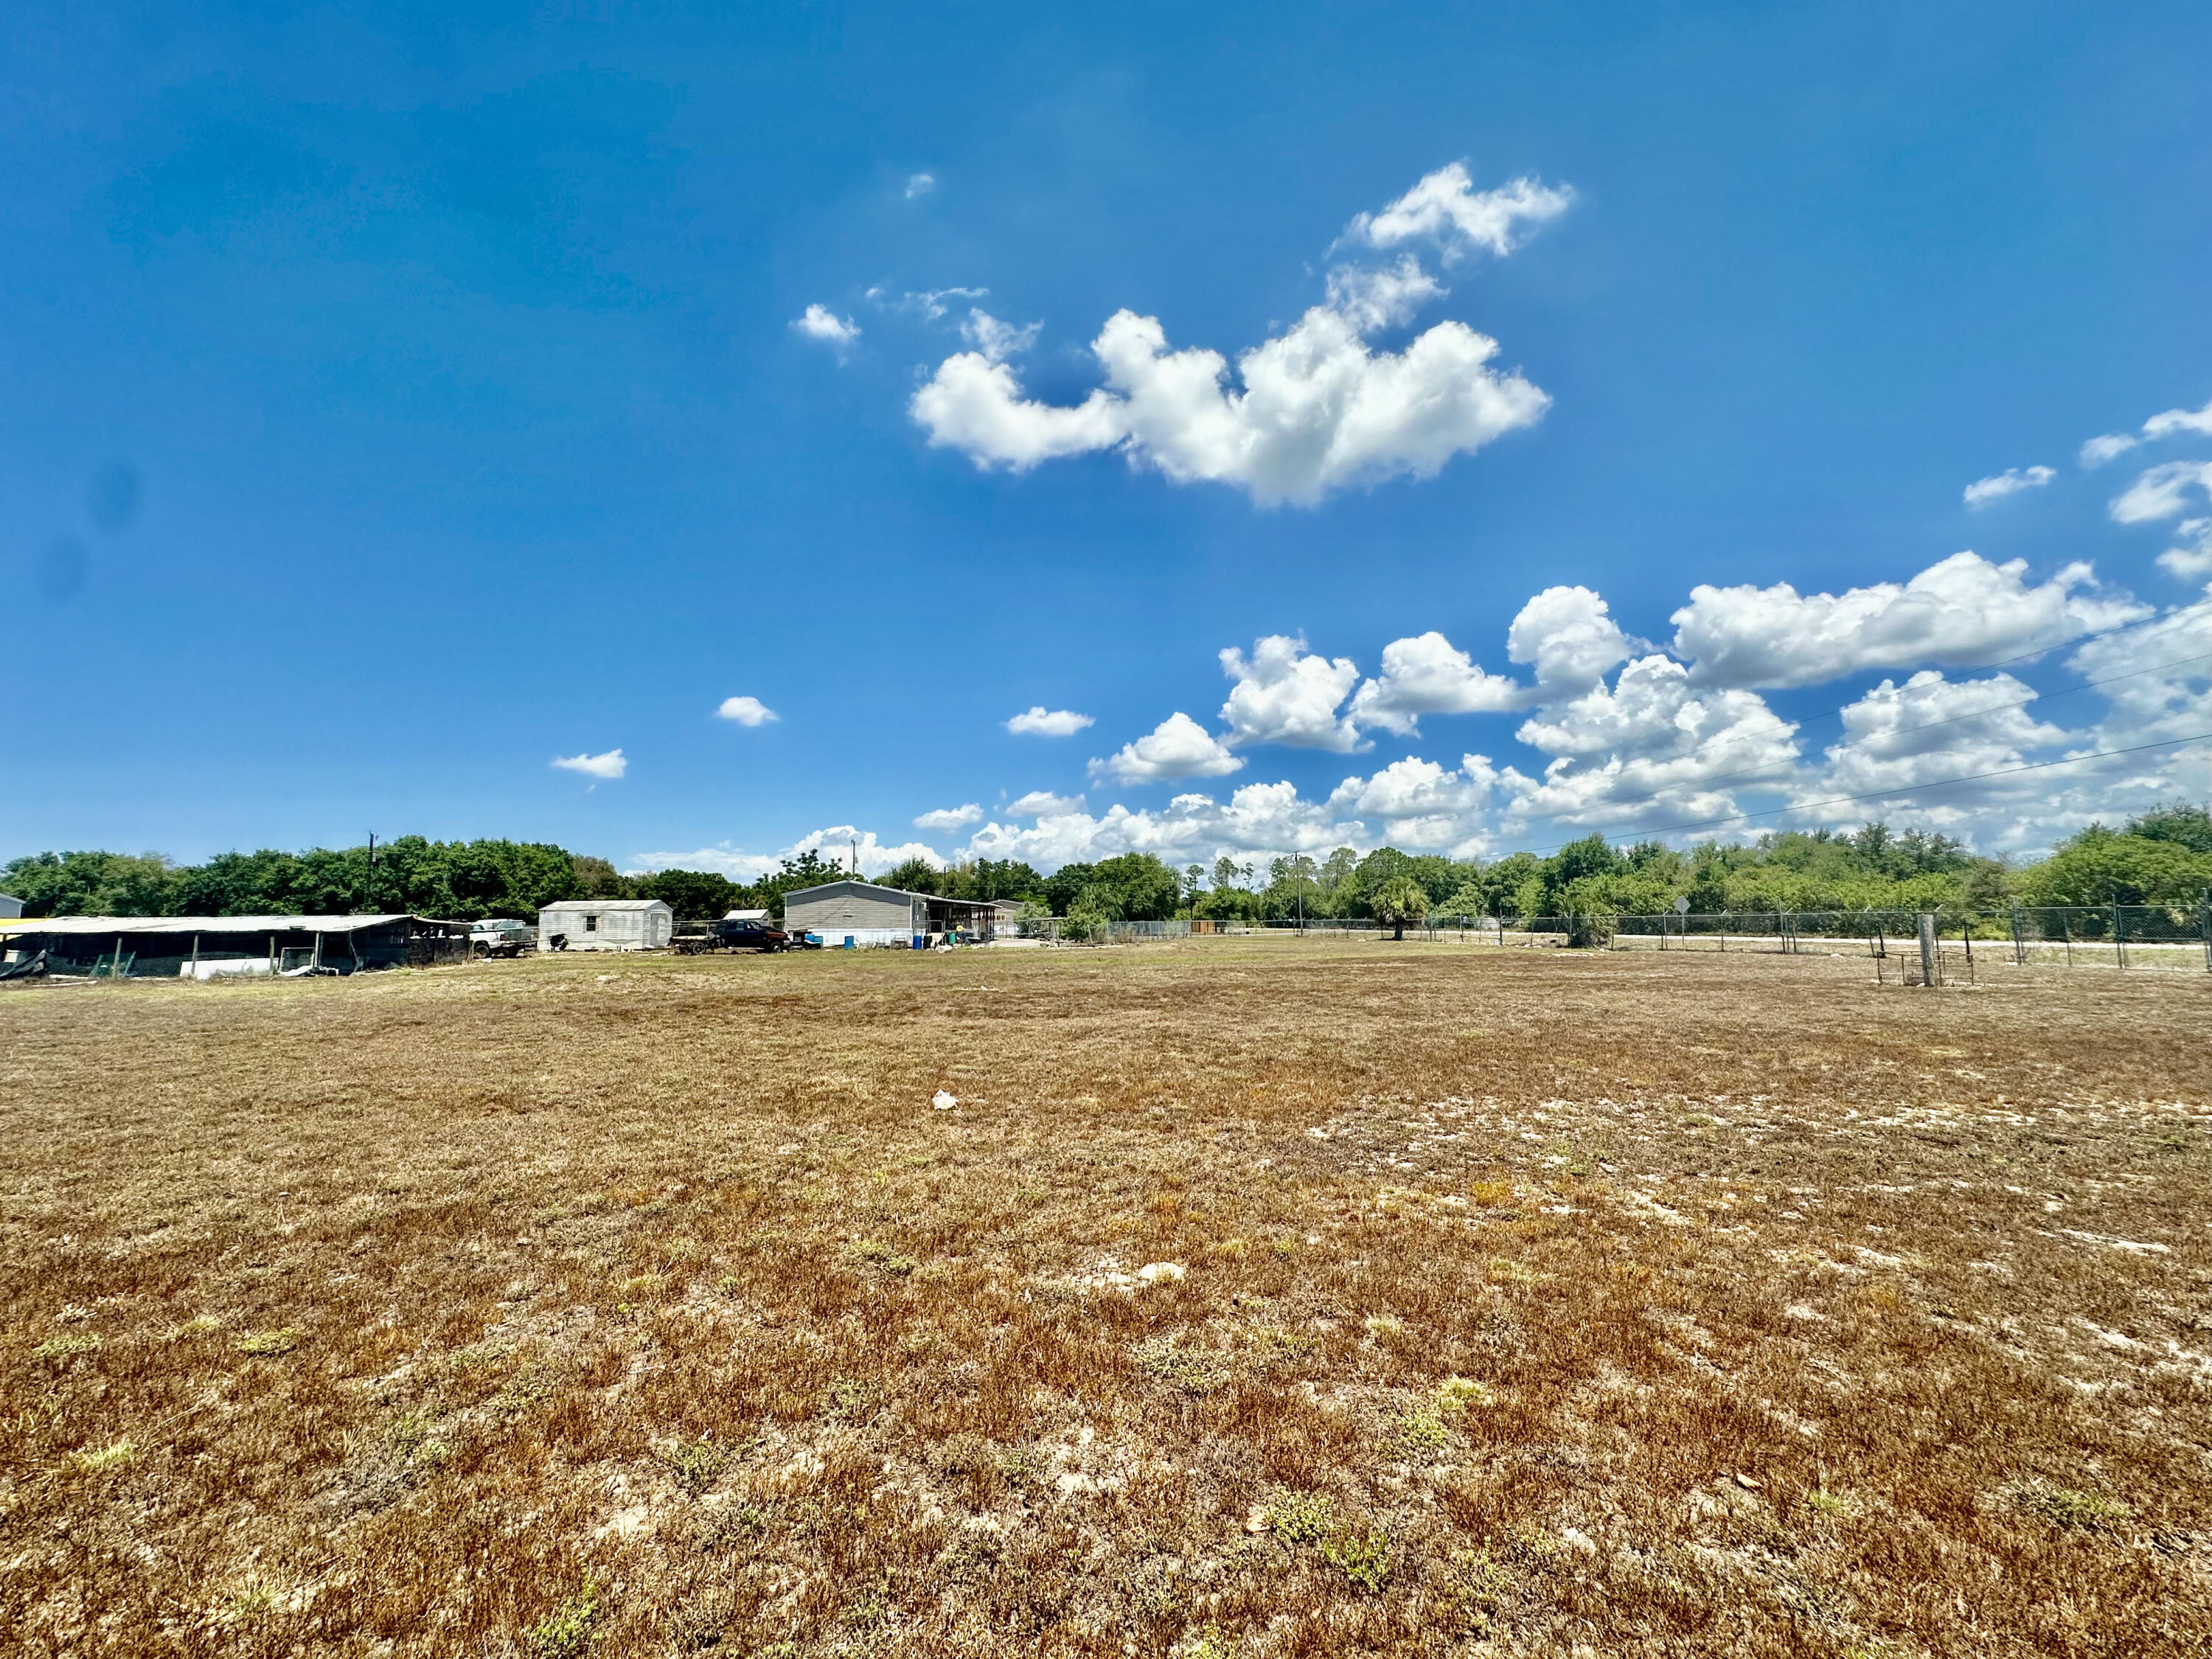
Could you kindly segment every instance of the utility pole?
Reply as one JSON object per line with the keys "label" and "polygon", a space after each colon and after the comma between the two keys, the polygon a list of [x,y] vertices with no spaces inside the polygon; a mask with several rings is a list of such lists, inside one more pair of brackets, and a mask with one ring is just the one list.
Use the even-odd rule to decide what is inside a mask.
{"label": "utility pole", "polygon": [[368,869],[364,889],[363,903],[365,914],[374,914],[374,884],[375,844],[376,840],[374,833],[371,832],[368,837]]}
{"label": "utility pole", "polygon": [[1297,880],[1297,928],[1302,935],[1304,929],[1303,891],[1304,855],[1293,853],[1293,867]]}

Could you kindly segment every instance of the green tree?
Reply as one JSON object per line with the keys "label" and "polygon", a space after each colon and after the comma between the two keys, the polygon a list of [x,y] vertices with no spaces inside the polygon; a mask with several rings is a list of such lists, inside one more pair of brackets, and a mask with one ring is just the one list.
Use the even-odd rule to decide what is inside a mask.
{"label": "green tree", "polygon": [[677,918],[683,920],[717,920],[736,908],[760,908],[744,904],[747,890],[719,873],[678,870],[654,872],[636,880],[637,896],[667,902]]}
{"label": "green tree", "polygon": [[2022,878],[2023,898],[2035,905],[2173,904],[2194,903],[2212,883],[2212,855],[2194,853],[2180,842],[2118,833],[2094,826],[2073,838]]}
{"label": "green tree", "polygon": [[1375,917],[1394,927],[1394,939],[1402,940],[1405,923],[1424,920],[1428,913],[1429,897],[1419,884],[1408,875],[1398,875],[1389,878],[1368,896]]}
{"label": "green tree", "polygon": [[2202,805],[2178,801],[2153,810],[2129,822],[2125,833],[2143,838],[2173,842],[2199,854],[2212,854],[2212,814]]}

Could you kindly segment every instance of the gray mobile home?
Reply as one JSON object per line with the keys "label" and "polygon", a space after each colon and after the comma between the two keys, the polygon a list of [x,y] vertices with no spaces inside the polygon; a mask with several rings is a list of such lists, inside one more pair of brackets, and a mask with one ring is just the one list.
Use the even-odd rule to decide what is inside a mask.
{"label": "gray mobile home", "polygon": [[956,930],[972,940],[992,938],[995,916],[991,903],[948,899],[848,878],[786,894],[784,925],[787,931],[812,933],[829,947],[908,946]]}

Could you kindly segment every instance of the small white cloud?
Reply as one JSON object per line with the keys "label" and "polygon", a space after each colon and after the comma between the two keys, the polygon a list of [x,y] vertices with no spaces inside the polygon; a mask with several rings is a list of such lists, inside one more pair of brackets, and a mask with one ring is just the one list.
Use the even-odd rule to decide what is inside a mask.
{"label": "small white cloud", "polygon": [[793,319],[790,326],[804,337],[830,345],[841,357],[862,332],[858,325],[851,318],[841,318],[819,303],[810,303],[799,318]]}
{"label": "small white cloud", "polygon": [[1226,741],[1231,746],[1273,743],[1346,752],[1362,746],[1356,727],[1336,712],[1358,680],[1358,670],[1351,659],[1329,659],[1307,652],[1303,636],[1271,635],[1258,640],[1249,659],[1237,647],[1224,648],[1218,655],[1224,672],[1235,684],[1219,714],[1230,728]]}
{"label": "small white cloud", "polygon": [[2014,469],[1975,481],[1965,488],[1962,499],[1969,508],[1978,509],[2018,492],[2049,484],[2057,476],[2053,468],[2039,465],[2022,469]]}
{"label": "small white cloud", "polygon": [[750,728],[781,719],[779,714],[752,696],[734,696],[726,699],[717,708],[717,716]]}
{"label": "small white cloud", "polygon": [[2110,517],[2119,523],[2135,523],[2179,517],[2189,509],[2188,494],[2192,489],[2212,495],[2212,463],[2171,462],[2149,468],[2139,475],[2130,488],[2109,504]]}
{"label": "small white cloud", "polygon": [[1575,199],[1570,187],[1552,188],[1524,176],[1492,191],[1475,191],[1466,164],[1455,161],[1424,177],[1414,187],[1377,213],[1358,215],[1347,228],[1343,240],[1381,249],[1414,240],[1432,240],[1443,246],[1449,258],[1471,246],[1503,258],[1523,241],[1522,228],[1540,224],[1564,213]]}
{"label": "small white cloud", "polygon": [[1005,322],[978,308],[971,308],[968,318],[960,326],[961,336],[988,360],[997,363],[1032,347],[1042,325],[1036,322],[1018,326]]}
{"label": "small white cloud", "polygon": [[886,298],[886,291],[879,286],[867,289],[866,297],[883,310],[915,314],[932,323],[941,321],[951,311],[951,301],[986,298],[990,291],[985,287],[950,286],[940,289],[902,292],[896,300]]}
{"label": "small white cloud", "polygon": [[912,821],[915,828],[929,830],[950,832],[981,821],[985,815],[979,805],[969,803],[957,807],[933,810],[918,816]]}
{"label": "small white cloud", "polygon": [[1348,265],[1332,269],[1327,278],[1328,303],[1364,334],[1409,322],[1422,307],[1449,291],[1422,269],[1412,254],[1406,254],[1392,267]]}
{"label": "small white cloud", "polygon": [[2212,519],[2185,520],[2177,526],[2177,534],[2185,539],[2160,555],[2156,562],[2172,574],[2185,580],[2212,574]]}
{"label": "small white cloud", "polygon": [[2194,410],[2174,409],[2154,416],[2145,422],[2142,429],[2145,440],[2154,440],[2178,434],[2212,435],[2212,400],[2203,408]]}
{"label": "small white cloud", "polygon": [[2172,409],[2153,416],[2142,425],[2140,435],[2107,434],[2087,440],[2080,451],[2081,464],[2085,467],[2096,467],[2143,443],[2177,434],[2212,435],[2212,401],[2200,410]]}
{"label": "small white cloud", "polygon": [[1597,684],[1612,667],[1630,657],[1633,643],[1612,618],[1603,597],[1585,587],[1561,586],[1546,589],[1527,602],[1508,629],[1508,658],[1514,662],[1534,665],[1538,685],[1550,694],[1569,694]]}
{"label": "small white cloud", "polygon": [[927,172],[917,172],[908,176],[904,191],[905,198],[911,199],[930,193],[936,188],[937,181],[933,174]]}
{"label": "small white cloud", "polygon": [[602,780],[621,779],[626,773],[627,763],[623,750],[619,747],[598,755],[581,753],[573,757],[554,758],[550,764],[556,769],[569,770]]}
{"label": "small white cloud", "polygon": [[1112,757],[1089,762],[1090,775],[1095,778],[1111,777],[1127,784],[1190,777],[1223,775],[1241,769],[1245,763],[1183,713],[1176,711],[1147,735],[1125,745]]}
{"label": "small white cloud", "polygon": [[1094,724],[1094,717],[1068,710],[1048,710],[1042,705],[1034,705],[1030,708],[1007,720],[1004,724],[1006,730],[1012,734],[1057,737],[1071,736]]}
{"label": "small white cloud", "polygon": [[1350,708],[1349,720],[1361,726],[1378,726],[1409,737],[1418,732],[1418,719],[1421,714],[1498,712],[1519,707],[1526,701],[1527,690],[1509,677],[1492,674],[1474,664],[1469,653],[1455,648],[1443,633],[1433,631],[1390,642],[1382,652],[1382,675],[1361,684]]}
{"label": "small white cloud", "polygon": [[1082,812],[1086,805],[1084,795],[1063,796],[1047,791],[1032,791],[1014,800],[1004,810],[1010,817],[1049,818]]}

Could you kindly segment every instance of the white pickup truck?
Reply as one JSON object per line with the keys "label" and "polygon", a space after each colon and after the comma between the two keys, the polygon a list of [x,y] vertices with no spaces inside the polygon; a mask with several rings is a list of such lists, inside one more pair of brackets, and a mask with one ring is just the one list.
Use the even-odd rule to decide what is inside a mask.
{"label": "white pickup truck", "polygon": [[470,942],[471,954],[479,958],[495,957],[514,957],[536,948],[536,929],[524,921],[509,919],[488,919],[471,923]]}

